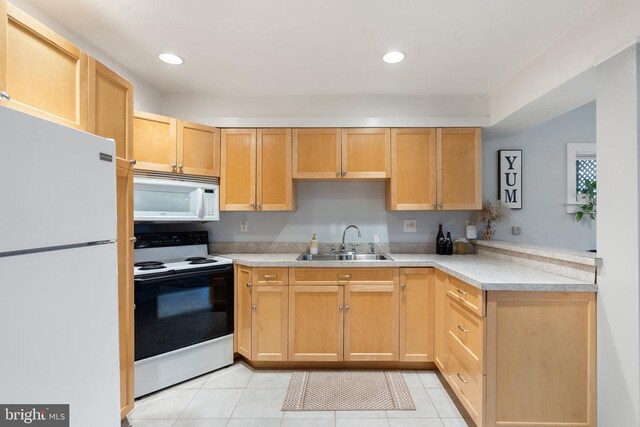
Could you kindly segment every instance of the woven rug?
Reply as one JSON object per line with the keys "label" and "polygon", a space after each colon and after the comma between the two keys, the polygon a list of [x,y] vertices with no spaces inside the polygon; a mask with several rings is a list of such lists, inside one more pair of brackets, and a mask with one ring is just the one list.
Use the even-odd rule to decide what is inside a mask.
{"label": "woven rug", "polygon": [[390,371],[371,371],[319,370],[317,371],[295,371],[292,376],[282,408],[283,411],[353,411],[400,410],[415,410],[415,406],[408,388],[401,373]]}

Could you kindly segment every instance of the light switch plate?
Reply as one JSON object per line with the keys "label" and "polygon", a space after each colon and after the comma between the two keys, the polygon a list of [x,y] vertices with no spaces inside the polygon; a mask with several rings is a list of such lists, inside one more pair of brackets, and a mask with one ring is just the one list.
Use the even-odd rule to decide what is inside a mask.
{"label": "light switch plate", "polygon": [[520,235],[521,233],[521,227],[517,226],[513,226],[511,229],[513,235]]}
{"label": "light switch plate", "polygon": [[415,219],[410,219],[412,220],[404,220],[404,232],[407,233],[415,233],[417,229],[417,223]]}
{"label": "light switch plate", "polygon": [[248,222],[247,218],[242,218],[241,221],[240,228],[240,232],[248,232]]}

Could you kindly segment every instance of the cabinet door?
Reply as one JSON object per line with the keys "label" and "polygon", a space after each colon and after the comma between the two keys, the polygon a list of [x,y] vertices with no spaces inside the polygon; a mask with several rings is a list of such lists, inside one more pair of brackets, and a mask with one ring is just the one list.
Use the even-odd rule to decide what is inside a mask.
{"label": "cabinet door", "polygon": [[342,130],[342,159],[341,176],[344,178],[388,178],[391,174],[391,168],[390,129],[386,128],[348,128]]}
{"label": "cabinet door", "polygon": [[5,105],[45,119],[83,130],[87,130],[87,55],[74,45],[11,4],[2,2],[2,8],[6,7],[6,13],[0,14],[0,90],[11,96],[9,101],[0,100],[0,105]]}
{"label": "cabinet door", "polygon": [[220,177],[220,130],[216,128],[199,124],[178,120],[177,123],[177,156],[178,172],[193,175],[211,176]]}
{"label": "cabinet door", "polygon": [[257,129],[257,138],[257,210],[285,211],[294,209],[293,192],[293,183],[291,173],[291,152],[292,148],[291,129]]}
{"label": "cabinet door", "polygon": [[439,370],[445,375],[447,370],[448,348],[446,340],[447,330],[448,309],[447,290],[448,286],[447,281],[447,274],[437,269],[434,273],[434,361]]}
{"label": "cabinet door", "polygon": [[251,268],[241,266],[237,266],[236,273],[236,312],[235,333],[237,337],[237,352],[250,360],[252,356],[252,338],[251,334],[252,322],[252,273]]}
{"label": "cabinet door", "polygon": [[242,211],[255,210],[256,202],[256,129],[223,129],[221,133],[221,156],[220,211]]}
{"label": "cabinet door", "polygon": [[293,129],[293,178],[300,179],[336,179],[341,177],[341,130],[332,128],[322,128],[320,129]]}
{"label": "cabinet door", "polygon": [[133,409],[134,403],[134,314],[133,269],[133,239],[134,234],[133,215],[133,173],[128,163],[126,168],[116,167],[117,224],[118,283],[119,337],[120,389],[121,417],[125,416]]}
{"label": "cabinet door", "polygon": [[344,286],[322,285],[303,285],[299,286],[289,286],[289,361],[343,361],[343,331],[344,309],[343,305],[344,293]]}
{"label": "cabinet door", "polygon": [[137,162],[135,168],[143,170],[150,170],[162,172],[173,172],[177,171],[177,142],[176,131],[177,121],[173,118],[145,112],[135,112],[134,117],[133,157]]}
{"label": "cabinet door", "polygon": [[345,353],[344,360],[349,361],[397,361],[399,348],[399,303],[398,278],[396,273],[394,280],[385,283],[381,282],[363,283],[349,283],[346,288],[345,297]]}
{"label": "cabinet door", "polygon": [[[288,319],[288,286],[259,285],[252,287],[252,327],[251,331],[252,337],[252,361],[287,361]],[[256,279],[254,274],[254,284]]]}
{"label": "cabinet door", "polygon": [[481,130],[477,128],[446,128],[437,130],[438,186],[438,208],[445,210],[463,210],[482,209],[482,175]]}
{"label": "cabinet door", "polygon": [[434,358],[433,345],[434,335],[433,331],[434,313],[434,292],[433,279],[434,273],[432,268],[405,268],[400,270],[400,361],[417,362],[432,362]]}
{"label": "cabinet door", "polygon": [[387,185],[387,210],[434,210],[437,206],[436,183],[436,130],[427,128],[391,129],[391,178]]}
{"label": "cabinet door", "polygon": [[89,67],[88,92],[89,105],[88,112],[88,131],[97,135],[114,139],[116,144],[116,162],[119,167],[128,167],[132,156],[133,120],[133,85],[128,81],[92,57],[88,58]]}

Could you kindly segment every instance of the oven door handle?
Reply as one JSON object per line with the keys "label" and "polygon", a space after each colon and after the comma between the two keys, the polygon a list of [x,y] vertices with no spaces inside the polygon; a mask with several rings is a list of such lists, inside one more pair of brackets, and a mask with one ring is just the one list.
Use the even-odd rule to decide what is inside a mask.
{"label": "oven door handle", "polygon": [[200,275],[214,273],[226,273],[232,271],[233,269],[232,265],[225,265],[219,267],[203,269],[192,270],[188,270],[184,272],[179,272],[175,270],[171,270],[164,272],[160,276],[148,277],[143,277],[135,278],[133,282],[140,283],[147,283],[155,281],[162,280],[177,278],[182,278],[198,276]]}

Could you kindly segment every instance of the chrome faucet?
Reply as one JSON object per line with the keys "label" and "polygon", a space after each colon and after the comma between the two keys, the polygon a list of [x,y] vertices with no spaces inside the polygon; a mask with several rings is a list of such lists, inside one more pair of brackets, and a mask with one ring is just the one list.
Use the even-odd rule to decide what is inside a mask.
{"label": "chrome faucet", "polygon": [[[350,228],[354,228],[359,231],[358,232],[358,237],[362,237],[361,234],[360,229],[355,225],[348,225],[345,229],[343,233],[342,239],[341,252],[343,253],[347,252],[346,249],[345,239],[346,233]],[[353,252],[355,252],[355,246],[353,246],[352,251]]]}

